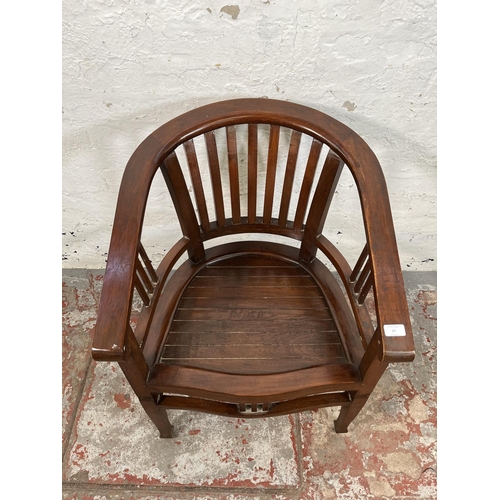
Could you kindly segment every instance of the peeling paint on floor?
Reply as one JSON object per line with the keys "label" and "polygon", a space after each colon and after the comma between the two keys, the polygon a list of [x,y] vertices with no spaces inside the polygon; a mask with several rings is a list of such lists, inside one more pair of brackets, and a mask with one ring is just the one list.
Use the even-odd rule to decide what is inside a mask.
{"label": "peeling paint on floor", "polygon": [[297,486],[299,481],[297,457],[294,452],[290,435],[294,430],[294,419],[285,416],[259,420],[223,418],[205,414],[180,411],[169,411],[170,419],[176,430],[174,439],[160,439],[156,428],[147,418],[134,394],[129,390],[127,382],[118,369],[107,363],[93,364],[82,399],[81,412],[75,428],[65,474],[65,480],[81,482],[81,471],[85,471],[87,483],[155,485],[228,487],[250,487]]}

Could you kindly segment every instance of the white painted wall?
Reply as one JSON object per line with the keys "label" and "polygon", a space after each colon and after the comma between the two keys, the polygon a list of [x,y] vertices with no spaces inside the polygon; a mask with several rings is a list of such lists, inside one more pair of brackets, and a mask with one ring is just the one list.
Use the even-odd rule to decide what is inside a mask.
{"label": "white painted wall", "polygon": [[[139,143],[158,126],[185,111],[210,102],[237,97],[262,97],[285,99],[318,108],[348,125],[366,140],[381,161],[388,184],[403,270],[436,270],[436,8],[434,0],[301,0],[297,1],[251,0],[161,0],[64,0],[63,13],[63,268],[104,268],[120,181],[126,162]],[[148,223],[158,227],[148,229],[146,242],[155,261],[178,236],[173,210],[161,184],[154,182]],[[348,176],[342,178],[335,216],[328,219],[326,231],[352,261],[356,256],[358,227],[352,227],[356,210]]]}

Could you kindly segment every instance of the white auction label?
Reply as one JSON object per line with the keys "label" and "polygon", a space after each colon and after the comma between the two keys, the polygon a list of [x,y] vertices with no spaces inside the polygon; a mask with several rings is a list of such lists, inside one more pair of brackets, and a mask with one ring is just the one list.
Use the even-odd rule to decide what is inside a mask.
{"label": "white auction label", "polygon": [[403,324],[394,324],[390,325],[384,325],[384,332],[385,336],[390,337],[395,337],[406,336],[406,333],[405,328]]}

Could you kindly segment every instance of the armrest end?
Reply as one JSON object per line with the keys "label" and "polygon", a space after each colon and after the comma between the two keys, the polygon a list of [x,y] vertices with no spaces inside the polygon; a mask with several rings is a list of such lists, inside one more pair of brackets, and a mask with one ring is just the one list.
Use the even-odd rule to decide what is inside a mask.
{"label": "armrest end", "polygon": [[125,348],[120,349],[117,345],[115,349],[106,349],[92,346],[92,358],[96,361],[109,361],[116,362],[123,361],[125,357]]}
{"label": "armrest end", "polygon": [[415,357],[415,350],[411,351],[384,351],[382,354],[382,361],[393,362],[412,362]]}
{"label": "armrest end", "polygon": [[379,349],[379,360],[387,362],[411,362],[415,357],[415,349],[412,331],[409,320],[403,324],[384,324],[380,331],[381,345],[381,349]]}

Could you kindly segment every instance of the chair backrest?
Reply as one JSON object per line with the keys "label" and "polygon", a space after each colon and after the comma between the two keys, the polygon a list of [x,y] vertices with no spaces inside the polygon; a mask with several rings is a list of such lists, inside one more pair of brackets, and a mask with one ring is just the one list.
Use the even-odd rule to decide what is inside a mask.
{"label": "chair backrest", "polygon": [[[189,139],[170,154],[160,167],[169,189],[184,234],[193,242],[192,257],[195,261],[203,257],[202,242],[214,238],[241,233],[269,233],[288,237],[302,241],[301,256],[304,260],[311,260],[315,254],[315,238],[322,230],[331,200],[342,170],[343,162],[334,152],[317,139],[310,140],[299,156],[300,143],[305,133],[275,124],[248,123],[241,127],[231,125],[204,133],[202,147],[197,149],[193,138]],[[214,203],[212,220],[207,207],[207,198]],[[183,169],[180,160],[181,155],[188,167]],[[262,163],[258,161],[260,155],[266,157]],[[191,199],[189,191],[194,193],[194,204]],[[203,172],[208,174],[203,182]],[[317,183],[313,194],[314,179]],[[278,174],[281,182],[277,185]]]}

